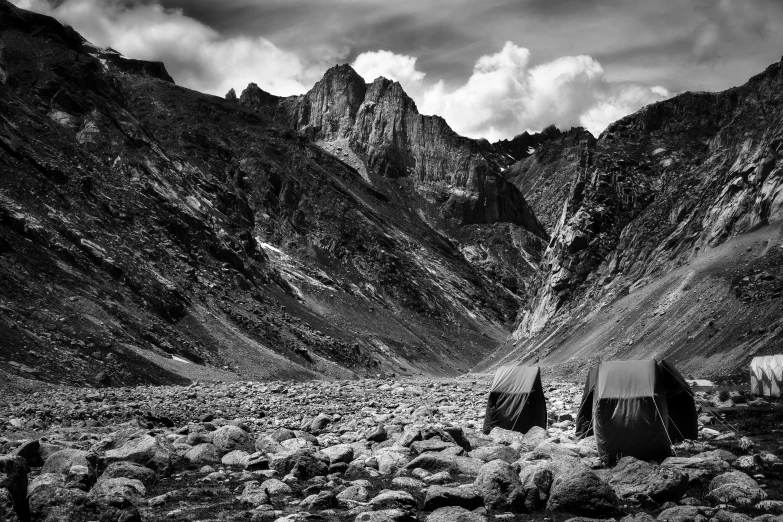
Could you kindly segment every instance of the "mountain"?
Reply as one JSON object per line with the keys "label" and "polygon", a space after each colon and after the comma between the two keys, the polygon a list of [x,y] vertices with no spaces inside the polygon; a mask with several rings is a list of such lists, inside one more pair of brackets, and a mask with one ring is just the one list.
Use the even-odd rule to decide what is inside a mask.
{"label": "mountain", "polygon": [[242,94],[218,98],[177,86],[162,64],[129,59],[115,51],[100,49],[54,19],[24,11],[0,0],[0,345],[4,372],[69,385],[185,382],[192,379],[301,379],[425,373],[439,375],[465,372],[511,334],[519,310],[536,289],[530,286],[548,237],[515,185],[503,177],[490,144],[457,136],[441,118],[422,116],[399,85],[381,78],[368,85],[348,66],[335,67],[306,95],[280,99],[251,84]]}
{"label": "mountain", "polygon": [[[543,256],[538,289],[506,346],[483,363],[484,368],[512,360],[578,367],[586,362],[610,358],[670,357],[689,371],[714,374],[743,371],[750,357],[778,350],[783,331],[783,278],[777,268],[783,252],[780,223],[783,212],[783,174],[778,161],[783,148],[783,64],[777,62],[742,86],[718,93],[687,93],[651,105],[610,125],[595,142],[582,136],[551,143],[555,148],[510,166],[508,177],[518,185],[553,238]],[[547,194],[554,204],[547,206],[537,192],[552,175],[555,188],[567,187],[567,192]]]}

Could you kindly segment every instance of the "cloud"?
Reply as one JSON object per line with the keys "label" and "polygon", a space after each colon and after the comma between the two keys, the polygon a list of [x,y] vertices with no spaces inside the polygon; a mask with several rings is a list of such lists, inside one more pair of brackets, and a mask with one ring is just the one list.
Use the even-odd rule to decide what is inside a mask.
{"label": "cloud", "polygon": [[364,53],[358,56],[353,65],[366,80],[371,81],[371,75],[381,74],[399,81],[417,103],[422,113],[442,115],[458,133],[472,137],[484,137],[492,141],[513,136],[526,130],[537,131],[553,123],[560,128],[583,126],[597,135],[612,122],[652,102],[667,98],[671,94],[664,87],[643,85],[626,82],[611,82],[607,80],[601,64],[589,56],[565,56],[537,66],[530,66],[530,51],[507,41],[498,53],[483,56],[478,59],[469,78],[463,85],[449,89],[442,80],[426,86],[424,73],[415,69],[416,58],[383,51]]}
{"label": "cloud", "polygon": [[14,0],[18,7],[53,16],[63,23],[72,25],[88,40],[101,47],[112,47],[127,56],[139,59],[163,61],[176,82],[193,89],[221,96],[233,87],[239,92],[251,82],[257,83],[261,88],[278,95],[298,94],[306,91],[339,56],[332,56],[326,53],[319,62],[305,62],[297,55],[279,48],[265,38],[244,36],[224,37],[208,26],[183,14],[182,9],[167,9],[154,2],[135,3],[118,0],[68,0],[57,2],[46,0]]}

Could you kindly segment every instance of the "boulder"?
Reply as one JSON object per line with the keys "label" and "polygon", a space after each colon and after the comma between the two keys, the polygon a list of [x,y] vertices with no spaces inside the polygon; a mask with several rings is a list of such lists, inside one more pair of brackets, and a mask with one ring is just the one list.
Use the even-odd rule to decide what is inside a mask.
{"label": "boulder", "polygon": [[753,478],[742,472],[738,471],[732,471],[717,476],[710,482],[708,498],[719,503],[728,503],[735,504],[739,506],[748,506],[766,499],[767,495],[766,493]]}
{"label": "boulder", "polygon": [[483,465],[480,470],[474,482],[474,486],[482,497],[486,507],[494,511],[505,511],[520,512],[524,510],[524,492],[516,469],[510,464],[502,460],[494,460]]}
{"label": "boulder", "polygon": [[427,511],[435,510],[442,507],[456,506],[471,510],[480,507],[484,505],[484,501],[480,492],[474,487],[446,487],[437,485],[429,487],[426,491],[423,509]]}
{"label": "boulder", "polygon": [[552,483],[554,479],[554,475],[551,470],[544,464],[539,465],[532,465],[524,467],[520,472],[519,477],[525,496],[525,506],[527,511],[532,512],[544,508],[550,492]]}
{"label": "boulder", "polygon": [[664,510],[658,515],[657,520],[664,522],[707,522],[710,517],[705,516],[705,509],[710,509],[700,506],[676,506]]}
{"label": "boulder", "polygon": [[387,510],[369,511],[358,514],[355,518],[353,522],[416,522],[417,518],[409,510],[395,509],[385,509]]}
{"label": "boulder", "polygon": [[304,510],[310,512],[316,512],[337,507],[338,503],[336,496],[332,491],[322,491],[318,493],[308,496],[300,503],[299,507]]}
{"label": "boulder", "polygon": [[194,464],[202,464],[219,463],[220,459],[216,447],[210,443],[202,443],[195,446],[189,450],[184,454],[184,458],[188,461]]}
{"label": "boulder", "polygon": [[640,497],[648,497],[654,501],[660,503],[677,500],[685,494],[688,488],[688,474],[676,468],[663,468],[628,456],[622,458],[613,469],[609,470],[607,480],[609,484],[620,498],[629,499],[636,499]]}
{"label": "boulder", "polygon": [[337,495],[338,502],[352,501],[353,502],[367,502],[369,499],[369,492],[366,487],[359,485],[351,485]]}
{"label": "boulder", "polygon": [[[16,510],[14,501],[8,489],[0,487],[0,519],[4,522],[20,522],[23,520],[20,515]],[[27,522],[28,518],[24,521]]]}
{"label": "boulder", "polygon": [[128,461],[137,463],[155,470],[160,473],[166,473],[171,471],[173,465],[171,452],[158,441],[155,437],[145,434],[142,436],[129,440],[118,448],[106,451],[104,458],[107,463],[119,461]]}
{"label": "boulder", "polygon": [[64,449],[54,453],[47,459],[42,468],[41,473],[58,473],[67,475],[72,467],[76,465],[87,467],[94,475],[97,462],[97,456],[86,451],[75,449]]}
{"label": "boulder", "polygon": [[378,450],[375,455],[377,462],[377,468],[380,473],[385,474],[391,474],[405,467],[411,460],[411,452],[407,448],[401,447],[391,447]]}
{"label": "boulder", "polygon": [[264,487],[256,481],[245,482],[243,489],[238,499],[241,504],[248,505],[255,507],[259,506],[263,504],[268,504],[270,499]]}
{"label": "boulder", "polygon": [[234,450],[224,454],[221,458],[221,464],[228,466],[244,466],[248,459],[250,455],[247,451],[241,450]]}
{"label": "boulder", "polygon": [[35,489],[29,497],[31,520],[38,522],[89,522],[93,521],[108,522],[140,522],[141,518],[137,509],[129,499],[121,495],[92,495],[75,488],[65,488],[52,485],[45,485]]}
{"label": "boulder", "polygon": [[[16,456],[2,456],[0,459],[0,492],[7,491],[7,495],[3,495],[3,499],[1,503],[4,507],[0,507],[0,512],[5,511],[6,518],[10,520],[12,515],[9,508],[12,507],[15,517],[24,522],[29,519],[29,514],[27,498],[28,478],[26,461],[22,457]],[[6,520],[1,517],[0,520]],[[9,498],[11,502],[9,506]]]}
{"label": "boulder", "polygon": [[434,453],[424,453],[408,463],[404,468],[410,470],[420,468],[433,472],[447,471],[453,474],[459,474],[474,477],[478,475],[480,469],[485,463],[479,459]]}
{"label": "boulder", "polygon": [[469,457],[481,460],[485,462],[489,462],[493,460],[501,460],[512,463],[520,458],[520,453],[515,449],[505,445],[497,445],[493,446],[484,446],[470,452]]}
{"label": "boulder", "polygon": [[123,477],[116,477],[98,481],[90,491],[91,496],[111,496],[118,495],[129,499],[135,502],[137,502],[146,495],[146,489],[144,485],[140,480]]}
{"label": "boulder", "polygon": [[599,478],[597,474],[581,464],[567,472],[560,473],[554,478],[546,508],[551,511],[563,511],[589,517],[606,517],[618,514],[619,500],[610,486]]}
{"label": "boulder", "polygon": [[108,465],[98,479],[98,483],[105,480],[121,477],[138,480],[147,488],[155,484],[157,478],[154,472],[148,468],[139,465],[134,463],[133,462],[114,462]]}
{"label": "boulder", "polygon": [[24,459],[29,467],[38,467],[42,466],[44,462],[39,453],[40,447],[40,442],[36,439],[29,440],[26,440],[9,452],[9,456],[18,456]]}
{"label": "boulder", "polygon": [[219,428],[213,433],[212,442],[217,450],[218,454],[222,456],[231,451],[236,450],[252,451],[254,445],[251,436],[244,430],[239,427],[231,425],[226,425]]}
{"label": "boulder", "polygon": [[269,436],[261,435],[256,439],[255,444],[255,450],[261,452],[268,454],[272,454],[277,453],[284,451],[282,446],[280,442]]}
{"label": "boulder", "polygon": [[292,488],[287,484],[278,479],[271,478],[266,480],[261,483],[261,488],[267,492],[270,497],[274,497],[285,496],[293,494]]}
{"label": "boulder", "polygon": [[310,425],[310,430],[315,433],[319,432],[326,428],[326,426],[332,422],[332,417],[322,413],[315,417]]}
{"label": "boulder", "polygon": [[321,452],[329,458],[330,463],[335,463],[339,462],[350,463],[354,457],[354,448],[349,444],[341,444],[333,446],[321,449]]}
{"label": "boulder", "polygon": [[323,476],[327,474],[329,468],[328,457],[305,450],[298,450],[291,452],[286,452],[274,455],[269,460],[269,468],[277,471],[279,476],[283,477],[292,473],[301,480],[307,480],[317,476]]}
{"label": "boulder", "polygon": [[480,513],[475,513],[462,507],[454,506],[446,506],[438,509],[429,514],[425,519],[425,522],[487,522],[489,518],[485,515]]}
{"label": "boulder", "polygon": [[374,510],[398,509],[416,512],[417,507],[417,502],[411,494],[405,491],[395,490],[385,490],[369,501],[369,505]]}

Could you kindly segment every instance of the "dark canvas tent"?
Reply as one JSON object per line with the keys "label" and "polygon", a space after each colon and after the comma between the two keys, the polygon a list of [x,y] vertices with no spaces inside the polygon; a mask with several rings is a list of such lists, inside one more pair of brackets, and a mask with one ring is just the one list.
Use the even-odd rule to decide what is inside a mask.
{"label": "dark canvas tent", "polygon": [[697,420],[694,399],[686,381],[668,361],[643,360],[639,361],[616,361],[603,363],[589,373],[576,423],[577,435],[585,437],[595,433],[599,456],[612,463],[622,456],[631,456],[644,460],[661,460],[671,455],[671,444],[686,438],[697,439]]}
{"label": "dark canvas tent", "polygon": [[509,366],[503,366],[497,369],[490,390],[485,416],[483,431],[486,435],[495,427],[526,433],[533,426],[546,427],[547,418],[546,409],[546,404],[541,381],[540,371],[539,367]]}

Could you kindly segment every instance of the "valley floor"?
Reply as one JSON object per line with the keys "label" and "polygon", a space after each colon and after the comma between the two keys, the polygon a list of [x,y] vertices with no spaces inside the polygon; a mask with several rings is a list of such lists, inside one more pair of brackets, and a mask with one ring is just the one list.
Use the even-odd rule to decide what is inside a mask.
{"label": "valley floor", "polygon": [[191,385],[94,389],[38,386],[18,381],[0,397],[0,464],[14,470],[9,457],[22,456],[30,474],[16,473],[17,486],[26,492],[33,520],[92,520],[96,513],[112,513],[112,520],[348,520],[367,521],[404,520],[563,520],[576,516],[604,519],[652,515],[663,522],[707,520],[742,522],[754,517],[766,521],[783,512],[783,451],[780,434],[783,404],[748,397],[736,383],[696,390],[701,410],[699,440],[676,445],[676,456],[659,465],[626,458],[613,468],[606,468],[597,457],[594,439],[575,440],[573,422],[581,399],[582,383],[544,378],[550,423],[547,430],[535,428],[525,435],[495,429],[488,437],[480,433],[491,375],[480,374],[451,379],[435,379],[286,382],[198,382]]}

